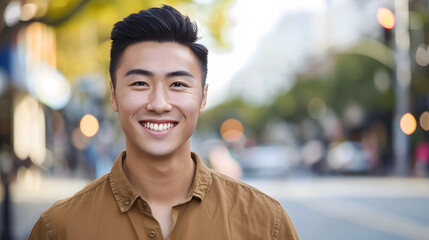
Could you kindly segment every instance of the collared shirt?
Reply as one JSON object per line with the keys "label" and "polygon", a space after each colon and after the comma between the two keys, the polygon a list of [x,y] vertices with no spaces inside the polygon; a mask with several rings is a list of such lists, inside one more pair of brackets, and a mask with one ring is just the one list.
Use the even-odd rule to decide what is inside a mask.
{"label": "collared shirt", "polygon": [[[250,186],[222,175],[206,167],[196,153],[190,154],[197,165],[193,184],[187,197],[182,203],[172,207],[172,230],[168,239],[183,240],[216,240],[220,239],[243,240],[274,240],[299,239],[291,219],[278,201]],[[75,240],[94,239],[136,239],[163,240],[162,232],[159,224],[152,214],[150,206],[130,183],[122,167],[126,152],[122,152],[118,157],[113,165],[111,172],[96,180],[70,198],[57,202],[40,216],[31,233],[29,239],[71,239]]]}

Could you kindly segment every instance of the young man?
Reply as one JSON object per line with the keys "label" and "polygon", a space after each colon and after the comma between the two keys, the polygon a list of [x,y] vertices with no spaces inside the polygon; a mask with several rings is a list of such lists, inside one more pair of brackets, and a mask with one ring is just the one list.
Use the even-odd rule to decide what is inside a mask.
{"label": "young man", "polygon": [[207,48],[197,43],[197,26],[172,7],[164,6],[143,11],[129,16],[115,25],[112,32],[111,63],[110,67],[111,81],[110,103],[114,111],[118,112],[120,122],[126,138],[126,150],[117,157],[110,173],[98,179],[70,198],[56,203],[42,215],[34,227],[29,239],[169,239],[186,240],[219,239],[247,240],[254,239],[298,239],[298,235],[289,217],[278,201],[249,186],[226,177],[207,168],[196,154],[190,151],[190,138],[196,126],[199,114],[203,112],[206,103],[207,89],[205,82],[207,71]]}

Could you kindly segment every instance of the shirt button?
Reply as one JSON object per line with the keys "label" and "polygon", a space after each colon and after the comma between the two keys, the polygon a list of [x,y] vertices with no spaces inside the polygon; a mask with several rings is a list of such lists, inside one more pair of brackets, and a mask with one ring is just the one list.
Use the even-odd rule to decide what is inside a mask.
{"label": "shirt button", "polygon": [[149,237],[152,238],[154,238],[156,234],[155,231],[151,230],[149,233]]}
{"label": "shirt button", "polygon": [[128,206],[129,205],[131,201],[130,200],[126,200],[124,203],[125,206]]}
{"label": "shirt button", "polygon": [[147,207],[147,204],[144,200],[142,204],[144,209],[148,208]]}

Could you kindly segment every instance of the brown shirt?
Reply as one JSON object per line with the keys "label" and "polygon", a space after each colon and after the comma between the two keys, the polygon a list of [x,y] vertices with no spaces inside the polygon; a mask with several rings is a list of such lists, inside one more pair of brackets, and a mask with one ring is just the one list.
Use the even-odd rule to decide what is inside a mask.
{"label": "brown shirt", "polygon": [[[227,239],[238,240],[299,239],[298,235],[290,218],[279,202],[252,187],[215,172],[206,167],[196,154],[192,152],[192,158],[196,163],[196,172],[192,188],[184,202],[172,208],[172,214],[173,222],[172,231],[168,239],[185,240],[194,240]],[[82,190],[70,198],[56,202],[53,206],[43,213],[31,232],[29,239],[70,239],[74,240],[95,239],[136,239],[163,240],[160,226],[151,213],[151,208],[130,183],[123,170],[122,163],[126,152],[122,152],[118,157],[109,173],[91,183]]]}

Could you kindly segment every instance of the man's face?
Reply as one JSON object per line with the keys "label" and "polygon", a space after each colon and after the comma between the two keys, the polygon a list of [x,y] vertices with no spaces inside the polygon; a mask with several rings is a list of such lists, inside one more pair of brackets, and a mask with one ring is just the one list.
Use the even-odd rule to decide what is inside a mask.
{"label": "man's face", "polygon": [[127,151],[133,151],[137,153],[158,157],[170,156],[179,151],[187,150],[190,146],[189,142],[196,126],[199,114],[203,112],[206,102],[207,86],[202,91],[201,73],[197,59],[188,47],[172,42],[161,43],[155,42],[141,42],[128,46],[123,54],[116,72],[116,90],[111,86],[110,102],[113,110],[118,112],[121,125],[126,138],[126,145]]}

